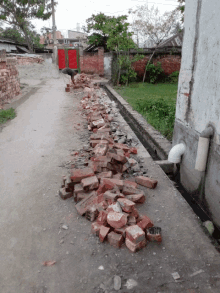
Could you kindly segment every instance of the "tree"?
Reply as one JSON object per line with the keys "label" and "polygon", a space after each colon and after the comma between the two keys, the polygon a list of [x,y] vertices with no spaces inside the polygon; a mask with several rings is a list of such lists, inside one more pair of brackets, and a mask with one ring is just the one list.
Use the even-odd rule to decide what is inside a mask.
{"label": "tree", "polygon": [[16,28],[16,27],[8,27],[4,29],[3,30],[1,33],[1,37],[3,38],[12,40],[16,42],[17,43],[21,43],[25,42],[25,38],[22,35]]}
{"label": "tree", "polygon": [[31,30],[32,26],[30,21],[35,18],[45,20],[49,19],[52,13],[52,8],[50,0],[12,0],[14,1],[8,0],[0,0],[0,20],[1,20],[10,25],[17,28],[17,29],[22,31],[30,51],[33,52],[34,41],[32,37],[37,35]]}
{"label": "tree", "polygon": [[179,4],[180,3],[178,7],[178,10],[181,11],[182,15],[183,15],[181,19],[182,23],[184,21],[184,17],[185,7],[185,0],[178,0]]}
{"label": "tree", "polygon": [[49,33],[52,33],[53,30],[50,28],[46,27],[42,27],[41,29],[41,33],[43,36],[45,41],[45,45],[49,44]]}

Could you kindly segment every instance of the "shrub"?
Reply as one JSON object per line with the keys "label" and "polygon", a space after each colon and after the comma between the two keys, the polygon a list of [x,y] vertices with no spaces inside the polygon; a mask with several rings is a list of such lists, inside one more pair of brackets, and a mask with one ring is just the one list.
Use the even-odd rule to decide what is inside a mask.
{"label": "shrub", "polygon": [[170,74],[168,78],[169,78],[169,82],[172,83],[178,83],[179,73],[179,71],[177,71],[173,72],[172,74]]}
{"label": "shrub", "polygon": [[158,65],[150,64],[147,66],[146,67],[146,74],[145,81],[146,81],[153,84],[157,82],[161,82],[165,81],[165,76],[164,71],[161,66],[161,63],[159,62],[156,64]]}

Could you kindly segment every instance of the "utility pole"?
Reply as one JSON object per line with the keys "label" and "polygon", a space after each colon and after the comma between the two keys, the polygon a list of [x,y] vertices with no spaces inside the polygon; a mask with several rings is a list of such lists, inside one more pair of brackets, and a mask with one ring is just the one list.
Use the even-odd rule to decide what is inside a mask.
{"label": "utility pole", "polygon": [[57,59],[57,45],[56,47],[57,43],[56,36],[56,31],[55,16],[54,4],[54,0],[51,0],[52,8],[52,19],[53,27],[52,25],[53,35],[53,41],[54,45],[53,50],[53,63],[56,63]]}

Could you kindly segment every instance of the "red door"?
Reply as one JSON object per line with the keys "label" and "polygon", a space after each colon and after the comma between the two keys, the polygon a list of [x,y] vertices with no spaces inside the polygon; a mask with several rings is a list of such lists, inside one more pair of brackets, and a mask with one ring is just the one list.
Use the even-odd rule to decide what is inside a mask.
{"label": "red door", "polygon": [[78,68],[77,65],[77,50],[68,50],[69,66],[69,68],[73,69],[77,69]]}
{"label": "red door", "polygon": [[65,50],[63,49],[58,49],[58,61],[59,69],[64,69],[66,67],[65,56]]}

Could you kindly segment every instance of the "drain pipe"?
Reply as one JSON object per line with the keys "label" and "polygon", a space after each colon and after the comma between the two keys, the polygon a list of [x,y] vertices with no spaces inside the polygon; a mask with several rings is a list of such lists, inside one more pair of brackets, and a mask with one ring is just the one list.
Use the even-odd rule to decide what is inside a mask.
{"label": "drain pipe", "polygon": [[200,134],[198,145],[197,154],[196,160],[195,169],[201,172],[201,179],[198,190],[199,192],[199,200],[200,204],[202,204],[204,200],[205,181],[206,177],[206,171],[209,148],[210,140],[214,133],[214,131],[213,127],[209,126]]}
{"label": "drain pipe", "polygon": [[203,172],[206,170],[207,160],[208,156],[209,146],[211,136],[213,136],[214,132],[214,131],[213,127],[209,126],[200,134],[198,145],[196,162],[195,167],[196,170]]}
{"label": "drain pipe", "polygon": [[182,143],[175,145],[170,151],[168,156],[168,160],[169,162],[177,164],[181,162],[181,157],[184,153],[186,149],[186,145],[183,143]]}

